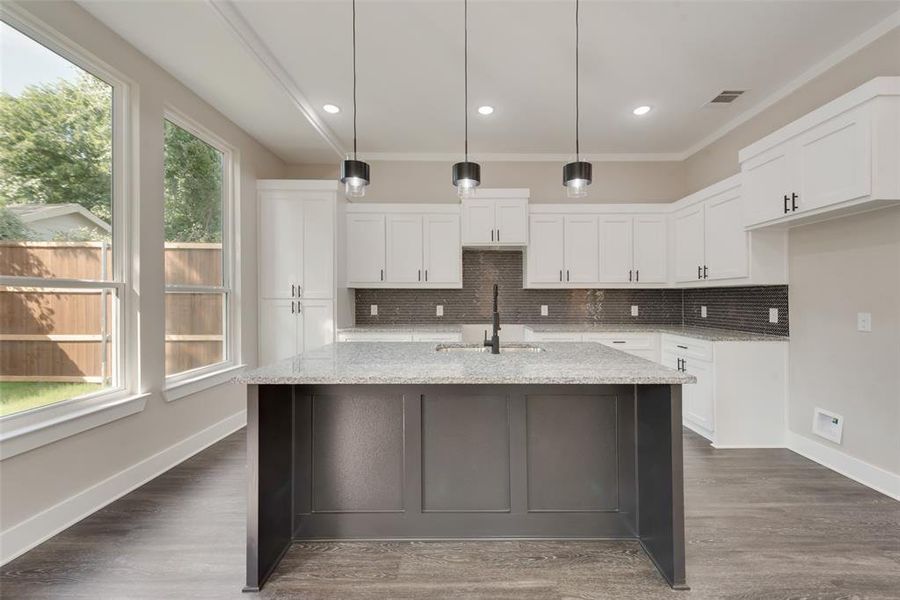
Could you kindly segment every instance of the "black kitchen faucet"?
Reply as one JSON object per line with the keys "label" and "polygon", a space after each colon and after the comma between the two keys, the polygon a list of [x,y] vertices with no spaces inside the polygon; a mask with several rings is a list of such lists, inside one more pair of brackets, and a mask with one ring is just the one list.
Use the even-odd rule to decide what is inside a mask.
{"label": "black kitchen faucet", "polygon": [[491,347],[491,354],[500,354],[500,347],[499,332],[501,328],[500,325],[500,317],[498,309],[498,286],[495,282],[493,286],[493,307],[492,316],[493,334],[488,341],[487,332],[485,329],[484,347]]}

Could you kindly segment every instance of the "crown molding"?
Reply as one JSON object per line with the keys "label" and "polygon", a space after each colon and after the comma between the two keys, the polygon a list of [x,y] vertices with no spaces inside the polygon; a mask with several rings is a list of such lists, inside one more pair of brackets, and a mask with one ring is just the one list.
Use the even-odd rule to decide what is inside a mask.
{"label": "crown molding", "polygon": [[[574,160],[574,154],[550,153],[477,153],[469,152],[469,160],[485,162],[555,162],[564,163]],[[403,161],[426,162],[456,162],[462,160],[462,153],[396,152],[359,152],[360,158],[371,161]],[[683,153],[602,153],[598,154],[581,154],[580,159],[595,162],[646,162],[679,161],[684,159]]]}
{"label": "crown molding", "polygon": [[252,27],[242,16],[231,0],[207,0],[207,3],[224,22],[235,36],[271,77],[282,88],[299,111],[321,137],[327,142],[341,159],[346,155],[346,150],[338,137],[321,118],[293,79]]}

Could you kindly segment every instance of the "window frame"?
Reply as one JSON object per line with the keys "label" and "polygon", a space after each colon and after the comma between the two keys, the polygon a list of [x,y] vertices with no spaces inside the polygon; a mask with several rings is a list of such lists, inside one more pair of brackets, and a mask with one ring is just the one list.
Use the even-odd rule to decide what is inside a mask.
{"label": "window frame", "polygon": [[167,121],[193,135],[221,153],[223,158],[222,183],[222,284],[218,286],[201,286],[164,283],[164,296],[169,293],[221,293],[224,299],[223,318],[223,361],[165,376],[164,394],[167,401],[172,401],[213,386],[226,382],[244,366],[241,362],[239,276],[238,260],[240,204],[240,173],[239,150],[176,108],[167,104],[164,109],[162,127]]}
{"label": "window frame", "polygon": [[37,447],[143,410],[148,394],[137,393],[140,379],[139,349],[140,345],[136,306],[139,292],[133,273],[138,262],[132,234],[140,231],[136,201],[139,196],[138,180],[134,173],[135,158],[133,144],[136,113],[137,87],[133,81],[76,43],[14,4],[5,3],[0,20],[89,74],[110,85],[112,92],[112,188],[111,192],[112,234],[112,277],[107,281],[77,279],[0,276],[0,286],[31,288],[37,290],[115,288],[117,299],[114,303],[113,370],[113,385],[94,393],[76,397],[0,417],[0,460]]}

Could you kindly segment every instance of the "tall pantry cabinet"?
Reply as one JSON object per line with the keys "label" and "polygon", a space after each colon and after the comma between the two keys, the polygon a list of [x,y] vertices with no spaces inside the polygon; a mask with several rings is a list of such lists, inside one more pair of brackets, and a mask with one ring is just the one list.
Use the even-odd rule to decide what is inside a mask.
{"label": "tall pantry cabinet", "polygon": [[309,180],[260,180],[258,185],[258,352],[260,365],[268,364],[334,342],[335,286],[335,230],[338,187],[336,182]]}

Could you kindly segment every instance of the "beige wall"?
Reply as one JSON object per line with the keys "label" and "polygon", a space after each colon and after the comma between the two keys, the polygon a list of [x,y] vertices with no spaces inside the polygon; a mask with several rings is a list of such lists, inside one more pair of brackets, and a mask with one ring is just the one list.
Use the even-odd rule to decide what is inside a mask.
{"label": "beige wall", "polygon": [[900,75],[900,28],[896,28],[801,87],[723,137],[687,159],[684,163],[686,185],[692,193],[740,171],[737,159],[739,150],[839,96],[878,76]]}
{"label": "beige wall", "polygon": [[[790,430],[896,474],[900,474],[900,208],[892,208],[793,229],[790,233],[790,386],[788,419]],[[811,434],[814,407],[831,410],[844,416],[843,444],[837,445]],[[872,333],[856,331],[857,312],[871,312],[873,321]]]}
{"label": "beige wall", "polygon": [[140,230],[132,236],[139,253],[141,390],[153,393],[143,412],[79,434],[0,462],[0,529],[5,530],[95,484],[150,457],[245,408],[243,386],[223,385],[167,404],[160,393],[164,382],[163,225],[163,105],[171,106],[234,146],[240,152],[242,182],[240,188],[242,283],[242,349],[246,363],[256,362],[256,222],[255,179],[283,177],[285,166],[282,161],[74,3],[70,2],[37,2],[25,4],[27,11],[136,82],[137,129],[135,142],[138,148],[139,188],[132,205],[139,211]]}
{"label": "beige wall", "polygon": [[[630,203],[657,202],[670,202],[688,194],[680,162],[595,162],[593,179],[588,198],[578,202]],[[405,161],[371,161],[372,182],[366,196],[366,202],[459,202],[451,182],[451,162]],[[551,203],[568,202],[562,182],[563,162],[484,162],[482,166],[482,187],[495,188],[530,188],[532,202]],[[337,157],[332,165],[292,165],[288,167],[288,176],[299,178],[337,178],[339,162]]]}

